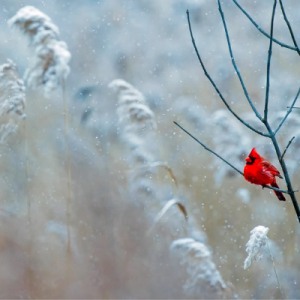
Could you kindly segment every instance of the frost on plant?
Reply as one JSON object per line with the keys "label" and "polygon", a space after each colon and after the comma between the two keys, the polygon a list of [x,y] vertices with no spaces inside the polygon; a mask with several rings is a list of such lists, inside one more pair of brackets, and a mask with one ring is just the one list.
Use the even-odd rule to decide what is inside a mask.
{"label": "frost on plant", "polygon": [[[126,161],[130,170],[128,173],[128,186],[130,197],[136,204],[141,205],[150,217],[154,218],[168,200],[174,198],[172,187],[174,176],[167,163],[162,161],[160,151],[156,129],[157,125],[153,111],[150,109],[143,94],[130,84],[123,80],[118,79],[111,82],[109,86],[117,92],[118,98],[117,106],[118,124],[118,133],[122,141],[126,146],[127,150]],[[181,221],[182,216],[175,207],[173,209],[181,216],[172,220],[168,220],[168,227],[174,227],[174,232],[178,235],[178,226],[182,225]],[[162,170],[164,176],[162,180],[159,170]]]}
{"label": "frost on plant", "polygon": [[136,164],[141,165],[145,164],[147,165],[157,161],[159,156],[158,151],[158,147],[156,139],[156,128],[157,126],[154,114],[148,106],[142,93],[140,92],[131,85],[125,81],[120,79],[118,79],[111,82],[109,86],[111,88],[118,92],[118,105],[117,112],[118,116],[119,132],[122,139],[129,147],[132,152],[130,158],[132,166]]}
{"label": "frost on plant", "polygon": [[202,293],[201,287],[201,283],[208,283],[211,288],[216,291],[219,292],[223,291],[226,287],[221,275],[217,269],[212,259],[211,254],[206,245],[191,238],[184,238],[173,241],[170,247],[171,251],[179,254],[181,258],[181,264],[186,265],[187,269],[188,278],[184,286],[184,289],[187,295],[198,295]]}
{"label": "frost on plant", "polygon": [[[23,81],[19,78],[19,74],[16,65],[9,59],[8,62],[0,66],[0,117],[9,114],[14,114],[21,118],[25,118],[24,110],[25,108],[25,89]],[[2,123],[0,127],[0,143],[3,143],[6,137],[10,134],[16,131],[18,126],[15,123],[11,117],[7,122]]]}
{"label": "frost on plant", "polygon": [[269,228],[262,226],[256,226],[250,233],[250,238],[247,244],[246,245],[246,252],[248,253],[248,257],[246,259],[244,263],[244,269],[248,268],[254,260],[260,260],[262,257],[261,250],[267,243],[268,239],[267,234],[269,230]]}
{"label": "frost on plant", "polygon": [[29,37],[31,45],[34,51],[34,58],[32,64],[26,71],[24,77],[28,85],[33,88],[43,86],[45,96],[49,96],[49,93],[57,88],[68,76],[70,69],[68,64],[71,57],[70,53],[65,42],[59,40],[59,31],[56,25],[54,25],[49,17],[34,7],[30,6],[26,6],[18,11],[17,14],[8,21],[8,25],[16,27]]}
{"label": "frost on plant", "polygon": [[159,149],[157,144],[156,127],[157,127],[154,114],[148,106],[144,97],[143,94],[130,84],[125,81],[120,79],[116,79],[110,83],[109,87],[115,90],[118,94],[118,105],[117,109],[118,121],[118,132],[122,140],[129,150],[127,157],[127,162],[130,169],[134,171],[130,173],[129,186],[133,197],[140,196],[139,200],[143,202],[146,206],[149,199],[149,205],[150,205],[152,197],[156,198],[157,190],[153,182],[152,178],[154,170],[151,166],[155,162],[160,161]]}
{"label": "frost on plant", "polygon": [[21,119],[25,117],[24,113],[25,103],[25,89],[23,80],[20,79],[17,67],[11,59],[7,63],[0,66],[0,109],[0,115],[11,113],[15,113],[21,117]]}

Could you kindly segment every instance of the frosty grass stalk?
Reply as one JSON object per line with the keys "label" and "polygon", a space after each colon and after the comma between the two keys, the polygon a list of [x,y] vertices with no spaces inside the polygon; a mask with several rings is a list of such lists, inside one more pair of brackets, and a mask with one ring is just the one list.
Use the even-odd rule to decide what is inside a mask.
{"label": "frosty grass stalk", "polygon": [[[24,112],[25,108],[25,88],[23,80],[20,79],[19,73],[16,65],[13,61],[8,59],[6,63],[0,66],[0,116],[11,114],[17,115],[20,119],[25,119],[26,116]],[[3,143],[6,137],[11,133],[15,132],[18,126],[15,123],[11,117],[6,124],[1,124],[0,131],[1,136],[0,139],[0,143]]]}
{"label": "frosty grass stalk", "polygon": [[68,125],[65,82],[70,71],[69,64],[71,57],[70,53],[65,42],[59,40],[59,28],[53,23],[49,17],[33,6],[25,6],[17,12],[15,16],[8,20],[9,27],[16,27],[28,37],[30,45],[34,52],[32,63],[25,72],[24,78],[28,86],[32,88],[43,88],[44,97],[50,97],[50,93],[61,86],[63,91],[63,103],[64,127],[66,147],[66,174],[68,179],[67,183],[66,212],[67,216],[68,240],[67,250],[69,254],[71,249],[70,240],[70,165],[70,161],[68,143]]}
{"label": "frosty grass stalk", "polygon": [[193,295],[195,292],[197,295],[197,290],[201,293],[200,289],[201,289],[200,285],[201,281],[208,283],[210,287],[214,289],[218,292],[222,292],[226,287],[226,285],[223,280],[212,259],[211,254],[206,245],[191,238],[184,238],[173,241],[170,247],[170,250],[179,254],[181,258],[181,263],[187,266],[187,272],[189,276],[184,286],[184,289],[187,295]]}
{"label": "frosty grass stalk", "polygon": [[248,253],[248,257],[246,259],[244,263],[244,269],[246,269],[250,266],[253,261],[259,261],[263,256],[261,252],[262,249],[266,246],[267,246],[268,252],[272,262],[279,289],[283,299],[284,299],[282,290],[280,284],[276,269],[274,260],[269,247],[267,233],[268,235],[269,228],[262,226],[256,226],[250,233],[250,238],[246,245],[246,252]]}

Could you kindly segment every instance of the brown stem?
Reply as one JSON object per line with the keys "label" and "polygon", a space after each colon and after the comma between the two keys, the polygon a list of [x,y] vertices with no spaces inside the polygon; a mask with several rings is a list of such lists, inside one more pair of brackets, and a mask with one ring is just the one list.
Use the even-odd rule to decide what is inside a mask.
{"label": "brown stem", "polygon": [[70,170],[70,158],[68,132],[68,113],[67,109],[66,90],[66,84],[64,79],[63,78],[62,87],[63,92],[64,118],[64,125],[65,145],[66,149],[65,152],[65,156],[66,160],[65,163],[67,179],[67,194],[66,207],[67,227],[67,252],[70,253],[71,251],[71,247],[70,226],[70,208],[71,196],[70,183],[71,179]]}

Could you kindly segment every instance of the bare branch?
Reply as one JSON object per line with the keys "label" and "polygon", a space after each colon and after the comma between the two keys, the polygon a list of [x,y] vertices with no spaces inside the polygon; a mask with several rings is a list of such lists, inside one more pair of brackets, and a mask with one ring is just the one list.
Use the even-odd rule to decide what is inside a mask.
{"label": "bare branch", "polygon": [[270,41],[268,55],[267,69],[266,88],[265,104],[264,115],[264,121],[267,122],[268,114],[268,105],[269,99],[270,75],[270,70],[272,51],[273,37],[273,33],[274,21],[275,13],[277,2],[277,0],[274,0],[271,22],[270,37]]}
{"label": "bare branch", "polygon": [[[239,4],[236,0],[232,0],[237,6],[247,17],[258,30],[264,35],[270,39],[271,38],[270,35],[263,30],[250,16]],[[281,42],[274,38],[272,38],[273,42],[281,46],[292,50],[297,51],[297,49],[296,47],[290,46],[286,44]]]}
{"label": "bare branch", "polygon": [[206,150],[212,153],[222,160],[236,171],[239,173],[243,176],[244,176],[243,172],[238,169],[235,167],[225,159],[209,148],[201,142],[195,137],[191,134],[175,121],[174,122],[175,124],[191,137],[198,143]]}
{"label": "bare branch", "polygon": [[288,106],[289,109],[285,116],[280,123],[274,132],[274,134],[276,134],[284,123],[287,118],[292,111],[293,108],[298,108],[293,106],[295,105],[295,104],[297,100],[300,93],[300,86],[298,90],[298,91],[292,104],[289,108]]}
{"label": "bare branch", "polygon": [[278,160],[282,168],[284,176],[288,189],[288,193],[290,196],[293,203],[294,208],[297,215],[298,220],[300,223],[300,211],[299,207],[295,194],[295,192],[292,187],[291,182],[287,168],[279,147],[278,143],[276,139],[275,134],[272,134],[272,130],[267,120],[265,123],[266,128],[267,127],[269,134],[270,132],[272,142],[276,152]]}
{"label": "bare branch", "polygon": [[[233,0],[234,2],[250,20],[258,29],[270,39],[268,55],[267,69],[266,90],[265,101],[264,118],[260,120],[265,124],[268,134],[257,130],[248,124],[232,111],[232,110],[222,95],[214,82],[207,72],[205,68],[195,43],[190,22],[189,13],[187,10],[187,17],[191,39],[199,61],[205,74],[217,92],[223,102],[230,112],[244,125],[260,135],[271,138],[274,147],[277,155],[278,160],[282,168],[288,191],[275,188],[268,186],[264,186],[267,188],[284,193],[289,194],[293,204],[299,223],[300,221],[300,211],[297,200],[295,196],[295,192],[292,187],[290,178],[284,160],[284,155],[289,145],[287,145],[286,149],[282,155],[275,135],[283,124],[294,107],[295,104],[300,92],[300,88],[289,110],[275,131],[272,131],[268,121],[268,106],[269,100],[270,78],[270,69],[272,53],[272,43],[275,42],[284,47],[298,51],[298,49],[279,42],[273,38],[273,33],[275,13],[277,2],[277,0],[274,0],[271,22],[270,36],[267,34],[259,28],[259,27],[243,9],[239,5],[236,0]],[[218,0],[219,8],[225,30],[227,41],[233,65],[238,75],[245,94],[250,104],[252,103],[250,97],[249,97],[243,82],[237,67],[235,63],[231,48],[229,37],[223,12],[222,11],[220,1]],[[243,176],[243,173],[215,152],[207,147],[182,127],[177,122],[173,122],[189,135],[203,147],[208,151],[212,153],[222,160]],[[289,27],[291,35],[293,34],[288,22],[286,18],[286,21]],[[283,6],[282,9],[284,12]]]}
{"label": "bare branch", "polygon": [[[230,166],[232,168],[243,176],[244,176],[243,172],[238,169],[235,167],[225,159],[209,148],[190,133],[186,130],[180,125],[175,121],[174,122],[175,124],[191,137],[198,143],[206,150],[217,156],[220,159]],[[268,185],[262,187],[277,191],[284,193],[289,194],[289,192],[285,190],[279,189],[269,186],[266,186]]]}
{"label": "bare branch", "polygon": [[296,109],[300,109],[300,107],[286,107],[289,108]]}
{"label": "bare branch", "polygon": [[235,62],[234,56],[232,50],[229,36],[225,19],[222,9],[221,5],[220,0],[218,0],[219,9],[223,23],[224,28],[225,30],[227,42],[229,50],[232,63],[236,72],[238,76],[246,97],[251,107],[258,119],[262,120],[262,119],[261,115],[258,112],[253,104],[252,100],[250,98],[239,71]]}
{"label": "bare branch", "polygon": [[300,56],[300,50],[297,44],[293,31],[289,22],[285,13],[284,7],[282,1],[283,0],[279,0],[280,5],[283,15],[285,21],[287,25],[290,32],[291,37],[296,48],[296,50]]}
{"label": "bare branch", "polygon": [[295,135],[288,143],[280,159],[280,161],[282,161],[287,150],[291,144],[295,137]]}
{"label": "bare branch", "polygon": [[254,128],[239,117],[231,108],[223,96],[214,82],[207,72],[199,53],[194,39],[190,22],[189,13],[188,9],[187,12],[187,16],[189,27],[190,34],[194,48],[195,50],[199,61],[206,76],[209,80],[215,89],[221,99],[227,108],[240,122],[253,131],[263,136],[269,137],[269,135],[258,130]]}

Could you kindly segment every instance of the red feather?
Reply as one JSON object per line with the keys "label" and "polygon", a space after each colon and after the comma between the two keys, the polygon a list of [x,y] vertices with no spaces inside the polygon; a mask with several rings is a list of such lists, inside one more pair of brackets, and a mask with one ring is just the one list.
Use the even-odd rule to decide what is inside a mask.
{"label": "red feather", "polygon": [[[269,162],[257,153],[256,149],[254,147],[246,159],[246,165],[244,169],[244,175],[245,179],[251,183],[264,186],[269,185],[273,187],[279,188],[276,182],[276,176],[282,178],[279,171]],[[275,194],[281,202],[286,200],[282,192],[274,191]]]}

